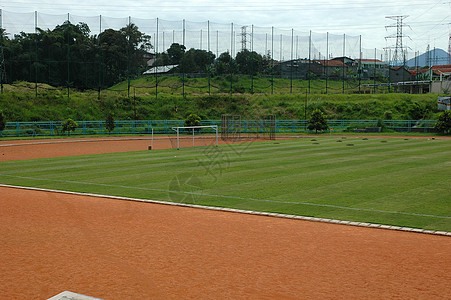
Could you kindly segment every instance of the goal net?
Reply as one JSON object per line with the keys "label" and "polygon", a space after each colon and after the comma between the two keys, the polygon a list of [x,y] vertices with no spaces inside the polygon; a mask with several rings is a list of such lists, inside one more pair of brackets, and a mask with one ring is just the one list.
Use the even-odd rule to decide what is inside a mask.
{"label": "goal net", "polygon": [[206,125],[204,126],[196,126],[176,127],[172,127],[172,129],[176,135],[175,140],[172,147],[178,149],[186,147],[209,146],[213,145],[218,146],[218,125]]}
{"label": "goal net", "polygon": [[223,115],[221,123],[221,139],[225,141],[232,141],[248,140],[259,139],[276,140],[276,118],[273,114],[263,119],[247,120],[242,120],[240,115]]}

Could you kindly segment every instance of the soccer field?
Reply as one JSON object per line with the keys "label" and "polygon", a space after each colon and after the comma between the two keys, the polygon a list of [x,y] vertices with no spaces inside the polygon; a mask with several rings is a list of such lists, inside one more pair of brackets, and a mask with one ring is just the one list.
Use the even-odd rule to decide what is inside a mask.
{"label": "soccer field", "polygon": [[0,162],[0,183],[5,184],[157,200],[292,214],[438,230],[451,231],[451,192],[449,185],[451,174],[451,140],[439,140],[391,138],[343,138],[331,136],[327,137],[296,139],[202,147],[95,155],[90,155],[19,161]]}

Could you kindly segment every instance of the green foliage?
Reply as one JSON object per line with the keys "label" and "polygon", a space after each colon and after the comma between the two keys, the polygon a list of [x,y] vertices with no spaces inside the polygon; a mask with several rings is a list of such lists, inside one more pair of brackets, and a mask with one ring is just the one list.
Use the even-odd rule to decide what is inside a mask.
{"label": "green foliage", "polygon": [[211,51],[207,52],[206,50],[201,50],[192,48],[186,52],[181,62],[181,66],[179,69],[187,73],[206,73],[209,66],[214,62],[215,56]]}
{"label": "green foliage", "polygon": [[200,126],[201,124],[201,119],[198,115],[194,114],[190,114],[185,120],[184,122],[184,126]]}
{"label": "green foliage", "polygon": [[447,110],[440,115],[436,124],[435,129],[439,132],[445,134],[450,134],[451,132],[451,111]]}
{"label": "green foliage", "polygon": [[184,45],[181,45],[177,43],[173,43],[167,51],[169,61],[167,62],[170,64],[175,65],[180,64],[184,55],[186,48]]}
{"label": "green foliage", "polygon": [[2,132],[5,128],[6,124],[6,119],[4,113],[3,115],[3,111],[0,110],[0,136]]}
{"label": "green foliage", "polygon": [[106,119],[106,128],[110,134],[115,128],[115,122],[112,114],[110,113],[108,113]]}
{"label": "green foliage", "polygon": [[235,60],[237,65],[238,72],[241,74],[257,75],[259,73],[263,72],[263,57],[255,51],[251,51],[244,49],[236,54]]}
{"label": "green foliage", "polygon": [[326,118],[327,118],[321,110],[317,109],[312,112],[311,117],[308,124],[308,129],[311,130],[315,130],[316,134],[319,131],[327,130],[328,126]]}
{"label": "green foliage", "polygon": [[[52,30],[42,30],[38,28],[36,33],[22,33],[15,35],[14,39],[8,39],[4,42],[5,66],[8,71],[7,78],[9,82],[24,80],[36,77],[37,82],[49,84],[53,86],[69,86],[84,90],[110,86],[123,80],[129,76],[140,75],[146,66],[142,57],[150,47],[150,37],[140,32],[135,24],[130,24],[118,30],[108,29],[97,35],[90,35],[89,26],[85,23],[73,24],[66,20],[63,24],[57,26]],[[33,62],[36,56],[40,61]]]}
{"label": "green foliage", "polygon": [[69,118],[62,123],[62,128],[63,132],[66,132],[69,136],[70,134],[70,132],[74,132],[77,127],[78,127],[78,123]]}
{"label": "green foliage", "polygon": [[[290,94],[290,79],[276,79],[274,82],[276,94],[271,95],[270,82],[267,78],[254,78],[254,94],[230,94],[230,78],[225,76],[211,78],[211,95],[208,94],[208,78],[185,78],[185,97],[182,96],[182,82],[179,77],[158,77],[158,98],[155,97],[155,78],[151,77],[140,78],[131,82],[136,88],[136,101],[137,119],[184,119],[191,111],[208,119],[218,119],[223,114],[240,114],[244,118],[250,119],[275,113],[278,119],[304,119],[305,109],[308,117],[317,108],[327,114],[329,119],[366,120],[411,119],[418,109],[422,112],[416,116],[422,119],[438,119],[437,94],[424,94],[410,95],[398,93],[394,94],[329,94],[312,93],[307,95],[299,92],[305,81],[294,81],[293,94]],[[129,99],[127,93],[127,82],[125,81],[111,88],[115,91],[103,90],[99,101],[97,91],[87,90],[83,91],[71,90],[70,100],[67,96],[67,90],[44,85],[38,89],[38,95],[35,97],[32,83],[18,82],[13,86],[5,85],[4,93],[0,95],[0,107],[4,112],[7,120],[12,122],[23,121],[53,121],[68,118],[75,120],[105,120],[105,112],[111,112],[116,120],[125,120],[134,119],[134,102]],[[233,90],[248,93],[252,84],[250,76],[235,76],[233,78]],[[322,86],[324,82],[317,80],[312,82],[312,86]],[[307,96],[307,107],[304,105]]]}
{"label": "green foliage", "polygon": [[216,67],[216,74],[220,75],[225,74],[229,74],[233,72],[235,63],[229,52],[225,52],[220,54],[216,62],[215,69]]}

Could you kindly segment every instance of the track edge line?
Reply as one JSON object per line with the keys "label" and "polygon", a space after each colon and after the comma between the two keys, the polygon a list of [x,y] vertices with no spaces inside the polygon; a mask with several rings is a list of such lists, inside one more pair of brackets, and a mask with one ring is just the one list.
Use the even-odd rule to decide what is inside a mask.
{"label": "track edge line", "polygon": [[0,187],[13,188],[26,190],[57,193],[71,195],[120,200],[125,201],[141,202],[148,203],[165,205],[218,211],[253,215],[289,219],[296,219],[306,221],[343,225],[359,227],[373,228],[397,231],[401,231],[414,233],[418,233],[451,237],[451,232],[436,230],[432,230],[417,228],[388,225],[355,221],[351,221],[314,217],[295,215],[283,214],[271,212],[264,212],[238,209],[223,207],[208,206],[192,204],[164,201],[145,199],[127,197],[78,192],[50,189],[12,185],[0,184]]}

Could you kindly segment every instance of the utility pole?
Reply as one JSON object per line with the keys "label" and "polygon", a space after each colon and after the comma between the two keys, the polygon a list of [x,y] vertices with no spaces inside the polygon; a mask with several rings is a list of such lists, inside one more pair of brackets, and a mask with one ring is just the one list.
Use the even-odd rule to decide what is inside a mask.
{"label": "utility pole", "polygon": [[1,89],[0,93],[3,93],[3,85],[5,81],[6,77],[5,66],[4,54],[3,49],[3,36],[4,32],[2,28],[0,28],[0,83]]}
{"label": "utility pole", "polygon": [[451,65],[451,32],[450,30],[449,37],[448,52],[448,65]]}
{"label": "utility pole", "polygon": [[386,18],[396,21],[396,24],[385,26],[386,29],[396,27],[396,33],[385,37],[385,39],[389,39],[394,38],[396,39],[395,46],[387,47],[384,49],[394,49],[392,60],[392,66],[400,66],[404,64],[405,58],[405,53],[404,49],[406,48],[403,44],[403,37],[409,37],[403,35],[403,29],[406,25],[403,24],[403,20],[409,16],[387,16]]}
{"label": "utility pole", "polygon": [[6,77],[5,64],[3,48],[3,37],[5,32],[2,26],[2,11],[0,8],[0,84],[1,88],[0,93],[3,93],[3,85],[5,81]]}

